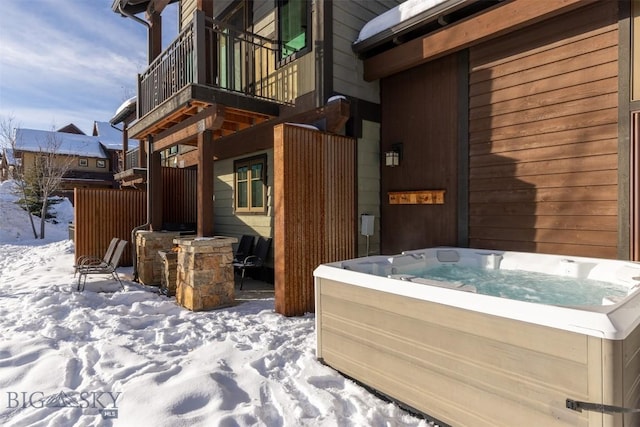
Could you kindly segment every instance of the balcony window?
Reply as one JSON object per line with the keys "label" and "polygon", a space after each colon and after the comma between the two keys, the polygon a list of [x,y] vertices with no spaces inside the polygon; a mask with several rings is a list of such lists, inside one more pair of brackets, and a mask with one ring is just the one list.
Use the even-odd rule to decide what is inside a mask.
{"label": "balcony window", "polygon": [[283,61],[291,57],[295,58],[297,53],[303,54],[309,50],[310,38],[309,26],[310,18],[309,0],[280,0],[278,3],[278,23],[280,47],[280,59]]}
{"label": "balcony window", "polygon": [[265,199],[266,193],[265,177],[266,155],[240,160],[235,162],[235,210],[239,213],[266,213]]}

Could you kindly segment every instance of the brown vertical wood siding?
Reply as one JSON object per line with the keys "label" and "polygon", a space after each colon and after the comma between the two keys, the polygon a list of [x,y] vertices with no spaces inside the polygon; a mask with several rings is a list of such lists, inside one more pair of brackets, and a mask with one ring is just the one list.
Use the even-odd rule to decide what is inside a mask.
{"label": "brown vertical wood siding", "polygon": [[[146,191],[101,189],[76,188],[74,192],[75,243],[75,256],[90,255],[103,256],[112,238],[117,237],[130,242],[132,229],[147,222],[146,207]],[[163,186],[163,199],[164,221],[179,224],[196,222],[196,170],[188,169],[162,168]],[[123,255],[121,266],[132,266],[132,247],[128,245]]]}
{"label": "brown vertical wood siding", "polygon": [[[75,248],[76,261],[79,256],[88,255],[103,256],[112,238],[116,237],[130,242],[130,234],[133,228],[146,222],[146,192],[131,190],[96,189],[76,188],[74,192]],[[120,266],[132,266],[132,246],[128,244],[122,256]]]}
{"label": "brown vertical wood siding", "polygon": [[[444,245],[455,246],[457,242],[458,150],[458,133],[457,126],[459,101],[458,84],[458,59],[456,55],[451,55],[381,80],[382,109],[381,154],[392,149],[393,144],[402,143],[403,147],[402,158],[398,167],[386,167],[382,158],[381,177],[381,252],[387,254],[398,253],[405,250]],[[389,205],[388,191],[409,191],[413,190],[445,190],[445,203],[441,205]]]}
{"label": "brown vertical wood siding", "polygon": [[186,169],[162,167],[163,191],[163,219],[165,223],[191,223],[195,224],[197,220],[197,196],[196,192],[197,186],[197,169]]}
{"label": "brown vertical wood siding", "polygon": [[615,258],[617,254],[618,104],[618,19],[617,2],[600,2],[470,49],[469,123],[470,179],[469,234],[471,247],[476,247]]}
{"label": "brown vertical wood siding", "polygon": [[275,219],[274,247],[275,255],[275,310],[289,317],[314,311],[314,294],[313,271],[319,264],[341,260],[355,257],[356,237],[355,193],[356,139],[336,135],[326,134],[296,126],[282,124],[274,128],[274,173]]}

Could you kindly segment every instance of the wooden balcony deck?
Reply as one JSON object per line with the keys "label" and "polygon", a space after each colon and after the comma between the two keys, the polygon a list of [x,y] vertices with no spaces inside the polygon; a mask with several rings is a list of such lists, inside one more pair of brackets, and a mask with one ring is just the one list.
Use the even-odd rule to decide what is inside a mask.
{"label": "wooden balcony deck", "polygon": [[251,125],[260,123],[278,115],[280,107],[289,103],[287,91],[276,74],[278,51],[278,42],[254,34],[239,30],[224,23],[205,16],[203,12],[195,11],[193,20],[164,52],[160,54],[138,78],[138,120],[131,125],[129,132],[133,138],[143,139],[160,134],[214,106],[219,110],[224,109],[224,123],[216,128],[214,138],[225,136]]}

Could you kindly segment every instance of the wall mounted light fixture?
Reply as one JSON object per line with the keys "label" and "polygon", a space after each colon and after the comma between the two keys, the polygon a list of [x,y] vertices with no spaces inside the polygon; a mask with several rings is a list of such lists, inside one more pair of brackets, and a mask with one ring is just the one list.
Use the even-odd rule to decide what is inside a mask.
{"label": "wall mounted light fixture", "polygon": [[397,144],[392,144],[391,151],[385,152],[385,165],[388,167],[394,167],[399,166],[402,158],[403,143],[395,143]]}

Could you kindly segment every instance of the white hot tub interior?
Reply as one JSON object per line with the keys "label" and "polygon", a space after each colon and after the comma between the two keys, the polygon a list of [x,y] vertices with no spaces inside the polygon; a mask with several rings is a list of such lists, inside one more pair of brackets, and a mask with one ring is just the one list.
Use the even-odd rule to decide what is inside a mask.
{"label": "white hot tub interior", "polygon": [[394,256],[377,256],[340,262],[340,266],[344,269],[410,282],[524,301],[565,306],[586,306],[611,305],[619,302],[640,288],[640,265],[632,262],[579,257],[455,248],[437,248],[402,252]]}

